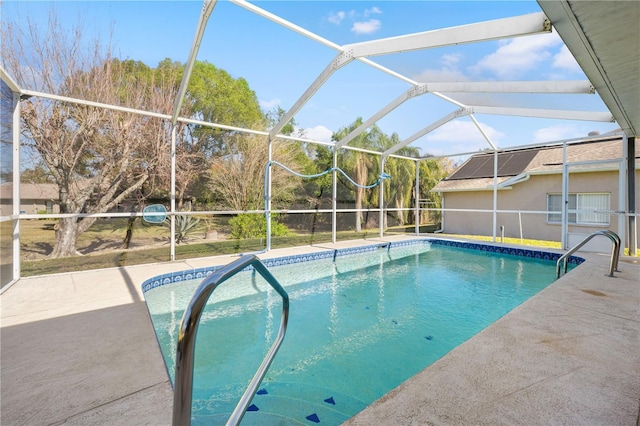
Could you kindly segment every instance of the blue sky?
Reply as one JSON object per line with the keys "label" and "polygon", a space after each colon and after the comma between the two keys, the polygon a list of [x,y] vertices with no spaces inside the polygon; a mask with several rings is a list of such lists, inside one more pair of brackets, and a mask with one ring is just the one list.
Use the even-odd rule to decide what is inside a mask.
{"label": "blue sky", "polygon": [[[199,53],[199,59],[208,61],[237,77],[245,78],[266,110],[278,105],[287,111],[338,52],[226,1],[219,1],[212,14]],[[339,45],[537,12],[541,10],[535,1],[513,1],[258,1],[256,5]],[[184,62],[187,58],[202,5],[200,1],[113,1],[18,2],[5,0],[2,4],[2,19],[22,23],[27,16],[37,23],[46,22],[50,8],[55,7],[64,25],[74,26],[81,21],[88,37],[97,36],[106,41],[112,27],[114,48],[118,56],[142,61],[153,67],[165,57]],[[578,80],[586,78],[556,33],[373,57],[373,61],[417,81]],[[360,117],[366,119],[408,89],[408,84],[355,60],[336,72],[294,118],[310,139],[328,140],[333,132]],[[617,128],[617,124],[477,115],[478,120],[496,145],[503,147],[582,136],[593,130],[607,132]],[[456,109],[453,105],[432,95],[423,95],[405,103],[377,123],[388,134],[395,132],[404,139]],[[489,146],[467,117],[453,121],[414,143],[424,153],[439,155],[483,149]],[[490,98],[485,95],[465,95],[464,102],[474,104],[501,103],[512,107],[565,108],[583,110],[606,111],[604,104],[595,95],[505,95]]]}

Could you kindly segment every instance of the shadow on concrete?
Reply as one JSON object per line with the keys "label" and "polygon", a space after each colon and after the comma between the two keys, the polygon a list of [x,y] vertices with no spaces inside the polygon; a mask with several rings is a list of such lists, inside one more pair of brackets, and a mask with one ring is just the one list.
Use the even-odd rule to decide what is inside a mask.
{"label": "shadow on concrete", "polygon": [[[169,387],[167,375],[144,301],[104,309],[1,328],[1,425],[31,425],[55,423],[115,401],[126,404],[126,398],[148,388],[164,383]],[[144,420],[149,424],[168,424],[171,414],[171,398],[161,406],[150,407],[149,417]],[[136,424],[140,419],[131,419],[130,424]]]}
{"label": "shadow on concrete", "polygon": [[[134,302],[144,302],[140,296],[138,290],[137,285],[140,286],[142,282],[135,284],[131,276],[125,268],[119,268],[124,281],[131,296]],[[145,311],[146,309],[146,301],[145,303]]]}

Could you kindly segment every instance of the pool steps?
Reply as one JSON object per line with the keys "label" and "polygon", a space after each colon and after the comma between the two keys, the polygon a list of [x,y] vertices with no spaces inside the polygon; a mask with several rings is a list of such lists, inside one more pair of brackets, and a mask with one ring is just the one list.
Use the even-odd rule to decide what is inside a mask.
{"label": "pool steps", "polygon": [[611,254],[609,272],[606,276],[611,277],[615,277],[613,272],[618,271],[618,266],[621,244],[621,239],[617,234],[609,230],[600,230],[589,235],[579,243],[569,250],[557,260],[556,269],[556,279],[560,278],[562,269],[564,274],[567,272],[568,262],[568,258],[579,249],[586,244],[592,239],[597,236],[602,235],[608,238],[612,241],[613,245]]}
{"label": "pool steps", "polygon": [[256,372],[229,418],[227,424],[239,424],[245,414],[250,403],[285,337],[289,313],[289,298],[287,293],[278,281],[264,265],[257,256],[253,255],[236,260],[225,266],[203,280],[196,290],[185,311],[179,328],[177,345],[174,384],[173,425],[178,426],[189,425],[191,418],[196,334],[202,313],[208,300],[215,289],[226,280],[250,266],[261,275],[282,298],[282,314],[278,334],[263,361]]}
{"label": "pool steps", "polygon": [[[325,388],[299,383],[269,382],[265,381],[253,399],[250,407],[242,421],[243,425],[296,424],[317,424],[334,425],[343,423],[357,413],[366,408],[367,404],[350,396],[344,395]],[[224,404],[216,401],[210,401],[194,400],[194,406],[207,406],[207,410],[199,410],[193,413],[192,425],[204,425],[225,424],[230,414]],[[302,394],[310,396],[310,401],[302,400],[297,397]],[[209,389],[202,394],[215,395],[219,393]],[[219,413],[212,413],[219,410]]]}

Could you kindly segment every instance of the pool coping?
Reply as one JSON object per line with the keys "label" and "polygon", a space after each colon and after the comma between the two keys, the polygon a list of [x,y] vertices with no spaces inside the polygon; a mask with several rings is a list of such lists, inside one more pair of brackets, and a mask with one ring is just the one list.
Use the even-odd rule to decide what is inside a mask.
{"label": "pool coping", "polygon": [[[301,263],[345,256],[373,251],[383,248],[405,247],[420,244],[428,244],[460,248],[543,260],[556,261],[561,257],[562,253],[539,249],[526,249],[519,247],[478,243],[466,241],[436,238],[422,238],[407,240],[368,244],[354,247],[330,249],[304,254],[298,254],[262,259],[263,264],[268,268]],[[145,280],[141,285],[143,293],[158,287],[187,280],[202,279],[212,274],[225,265],[219,265],[166,273],[154,276]],[[578,265],[584,262],[584,258],[573,255],[567,258],[568,264]],[[251,265],[247,269],[252,269]]]}

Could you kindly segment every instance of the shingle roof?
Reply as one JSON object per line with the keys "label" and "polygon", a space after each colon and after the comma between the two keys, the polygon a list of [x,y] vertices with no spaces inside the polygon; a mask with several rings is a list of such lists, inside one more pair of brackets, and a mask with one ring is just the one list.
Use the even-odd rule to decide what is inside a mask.
{"label": "shingle roof", "polygon": [[[446,180],[440,181],[430,192],[440,192],[474,190],[486,190],[491,187],[493,187],[493,178],[481,178],[477,179]],[[498,177],[498,183],[499,185],[511,177]]]}
{"label": "shingle roof", "polygon": [[[592,161],[613,160],[622,158],[622,152],[621,139],[598,142],[588,142],[568,145],[567,150],[567,162],[570,163]],[[562,147],[557,147],[540,150],[527,169],[528,172],[562,171],[562,162],[563,152]]]}
{"label": "shingle roof", "polygon": [[[20,195],[21,199],[53,200],[58,200],[59,197],[57,184],[42,184],[22,183],[20,186]],[[12,189],[12,183],[5,183],[0,185],[0,197],[3,199],[9,199],[13,198]]]}
{"label": "shingle roof", "polygon": [[[511,178],[520,174],[562,173],[563,155],[563,150],[562,146],[534,148],[502,152],[498,154],[498,185]],[[451,175],[433,187],[432,192],[462,191],[469,190],[484,190],[493,187],[493,153],[481,153],[473,156]],[[591,161],[618,160],[622,157],[622,138],[618,138],[611,140],[589,141],[567,145],[567,163],[575,163]],[[583,166],[584,169],[592,168],[602,170],[606,165],[595,165],[591,166]],[[636,158],[640,157],[640,146],[636,143]],[[618,166],[612,164],[611,168]]]}

